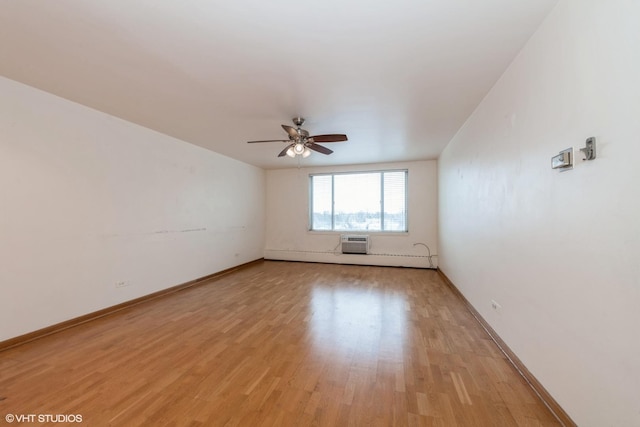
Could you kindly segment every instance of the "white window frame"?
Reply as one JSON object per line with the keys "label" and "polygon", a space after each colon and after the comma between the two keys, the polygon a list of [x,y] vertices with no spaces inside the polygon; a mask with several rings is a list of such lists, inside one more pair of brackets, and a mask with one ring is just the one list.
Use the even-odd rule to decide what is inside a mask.
{"label": "white window frame", "polygon": [[[408,233],[409,229],[408,216],[409,218],[408,207],[408,190],[409,184],[408,169],[393,169],[389,170],[371,170],[344,172],[314,173],[309,175],[309,209],[308,228],[310,232],[325,233],[360,233],[364,232],[369,233],[383,233],[404,234]],[[334,180],[334,176],[342,175],[375,174],[376,173],[380,174],[381,185],[380,190],[380,218],[381,230],[342,229],[335,229],[335,202],[334,195],[335,191]],[[405,204],[404,208],[405,220],[404,218],[405,230],[384,230],[384,174],[392,172],[404,172],[405,179],[404,192],[405,190],[404,200]],[[313,176],[331,176],[331,229],[313,229]]]}

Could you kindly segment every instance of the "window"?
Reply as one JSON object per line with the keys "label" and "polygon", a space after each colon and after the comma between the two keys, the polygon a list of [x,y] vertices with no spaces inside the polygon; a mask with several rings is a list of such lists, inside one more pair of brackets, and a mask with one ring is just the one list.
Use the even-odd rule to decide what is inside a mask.
{"label": "window", "polygon": [[407,170],[395,170],[393,171],[323,174],[310,175],[310,213],[311,231],[374,231],[407,232]]}

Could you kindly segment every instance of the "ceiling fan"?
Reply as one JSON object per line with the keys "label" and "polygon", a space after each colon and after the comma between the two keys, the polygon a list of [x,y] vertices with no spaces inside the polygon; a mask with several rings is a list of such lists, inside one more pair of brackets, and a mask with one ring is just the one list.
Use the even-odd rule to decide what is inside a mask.
{"label": "ceiling fan", "polygon": [[301,128],[305,121],[303,117],[296,117],[291,119],[296,127],[285,125],[281,125],[288,135],[288,139],[276,140],[268,140],[248,141],[248,143],[281,142],[288,143],[287,147],[278,154],[278,158],[287,155],[292,158],[298,155],[303,157],[307,157],[311,154],[311,150],[328,155],[334,151],[316,143],[330,143],[334,142],[347,141],[347,136],[343,134],[331,134],[310,136],[308,131]]}

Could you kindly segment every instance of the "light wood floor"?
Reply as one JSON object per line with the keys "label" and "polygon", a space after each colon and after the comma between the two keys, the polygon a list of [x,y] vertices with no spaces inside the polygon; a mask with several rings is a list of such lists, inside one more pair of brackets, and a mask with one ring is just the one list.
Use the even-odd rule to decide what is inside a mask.
{"label": "light wood floor", "polygon": [[277,426],[517,426],[558,425],[552,415],[536,397],[457,298],[434,271],[426,270],[277,262],[263,262],[199,286],[164,297],[0,353],[0,420],[7,414],[81,414],[84,425]]}

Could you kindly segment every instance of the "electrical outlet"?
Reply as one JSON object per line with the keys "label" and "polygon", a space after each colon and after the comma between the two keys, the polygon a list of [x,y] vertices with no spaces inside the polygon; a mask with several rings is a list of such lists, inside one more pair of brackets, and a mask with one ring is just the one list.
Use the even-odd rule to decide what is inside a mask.
{"label": "electrical outlet", "polygon": [[498,312],[500,312],[502,308],[500,304],[494,300],[491,300],[491,305],[494,310]]}
{"label": "electrical outlet", "polygon": [[118,281],[115,283],[115,287],[118,288],[126,287],[130,285],[131,284],[127,281]]}

